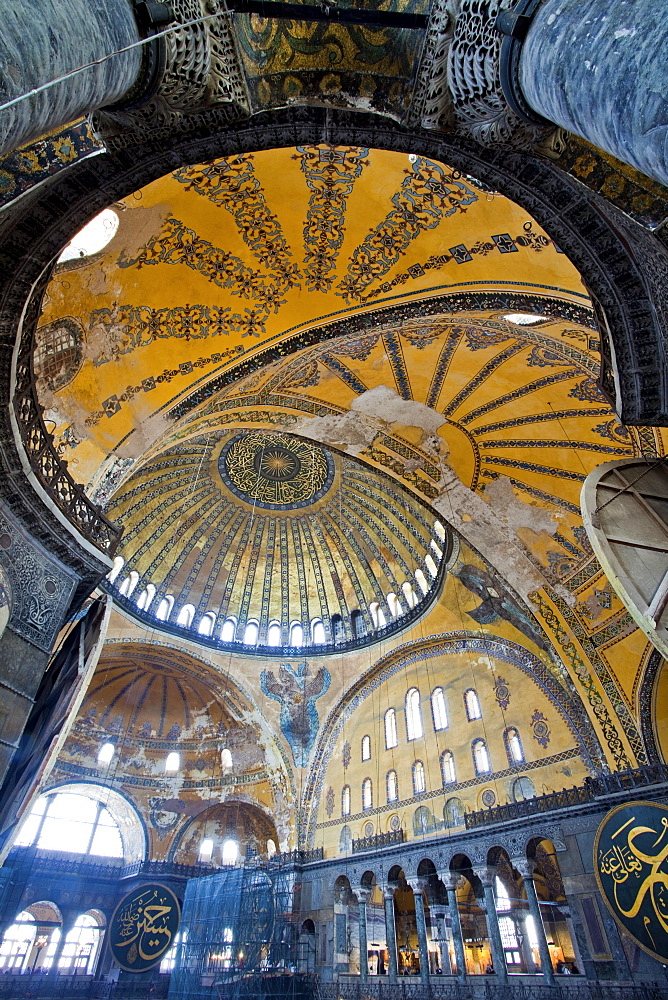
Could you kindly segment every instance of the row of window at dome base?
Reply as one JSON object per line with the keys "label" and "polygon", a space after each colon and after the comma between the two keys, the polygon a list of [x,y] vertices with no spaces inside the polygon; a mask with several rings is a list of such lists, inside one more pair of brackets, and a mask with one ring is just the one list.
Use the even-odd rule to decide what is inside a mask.
{"label": "row of window at dome base", "polygon": [[[481,776],[493,772],[488,749],[485,740],[478,738],[472,741],[471,750],[476,775]],[[524,754],[519,734],[516,728],[512,727],[505,730],[504,737],[509,766],[513,766],[524,762]],[[440,755],[440,776],[443,787],[448,787],[457,783],[457,779],[454,755],[451,750],[444,750]],[[426,773],[424,763],[420,760],[415,760],[412,765],[412,796],[419,795],[427,791]],[[386,804],[399,801],[399,783],[396,770],[392,769],[386,773]],[[362,810],[373,809],[373,783],[371,777],[367,777],[363,780],[361,790]],[[341,815],[348,816],[351,812],[351,789],[349,785],[345,785],[342,790],[341,803]],[[370,759],[364,756],[365,742],[371,739],[366,736],[362,739],[363,759]]]}
{"label": "row of window at dome base", "polygon": [[[419,566],[414,572],[418,593],[413,583],[407,580],[401,584],[400,593],[389,592],[383,600],[372,601],[365,611],[358,608],[351,611],[347,623],[339,613],[332,614],[328,620],[316,617],[305,623],[294,619],[285,629],[277,619],[268,623],[265,637],[260,636],[260,620],[252,618],[241,624],[236,616],[228,615],[218,627],[218,614],[211,610],[202,613],[196,623],[197,611],[193,604],[186,603],[175,612],[175,597],[170,594],[161,597],[152,613],[157,620],[192,630],[204,638],[216,638],[225,643],[237,642],[247,646],[285,647],[296,648],[358,640],[372,633],[370,629],[381,630],[418,606],[421,600],[430,592],[429,576],[433,582],[438,574],[438,564],[443,558],[443,549],[434,538],[430,543],[431,550],[424,555],[424,564],[428,575]],[[124,559],[119,555],[107,577],[108,582],[115,585],[119,594],[128,599],[136,593],[140,582],[139,573],[132,569],[120,584],[116,583],[125,564]],[[157,593],[156,585],[149,581],[134,601],[138,611],[147,612],[152,609]],[[445,528],[436,520],[434,527],[440,543],[445,541]]]}
{"label": "row of window at dome base", "polygon": [[[97,762],[102,766],[109,766],[115,756],[116,748],[112,742],[106,742],[100,749],[97,756]],[[166,773],[175,773],[179,771],[181,766],[180,754],[176,751],[170,751],[165,758],[165,762],[164,769]],[[232,756],[229,749],[223,748],[220,753],[222,771],[227,772],[231,770],[233,766]]]}

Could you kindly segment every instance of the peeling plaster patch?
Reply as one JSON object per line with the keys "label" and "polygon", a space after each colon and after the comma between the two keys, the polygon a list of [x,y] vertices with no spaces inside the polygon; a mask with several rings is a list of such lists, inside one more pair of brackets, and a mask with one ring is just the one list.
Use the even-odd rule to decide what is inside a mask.
{"label": "peeling plaster patch", "polygon": [[392,389],[383,384],[363,393],[354,399],[351,405],[351,410],[387,423],[397,423],[422,429],[428,435],[433,435],[447,422],[440,413],[420,402],[403,399]]}
{"label": "peeling plaster patch", "polygon": [[485,487],[484,498],[493,508],[496,515],[511,528],[516,531],[520,529],[528,529],[537,534],[546,533],[552,537],[557,531],[557,524],[555,519],[562,519],[560,514],[550,512],[536,506],[526,503],[517,495],[509,478],[505,476],[500,476]]}
{"label": "peeling plaster patch", "polygon": [[374,438],[385,429],[383,422],[350,412],[345,414],[302,418],[293,427],[294,433],[336,447],[350,455],[356,456],[373,443]]}
{"label": "peeling plaster patch", "polygon": [[119,214],[120,222],[117,233],[107,249],[111,252],[115,251],[113,259],[113,268],[116,268],[118,252],[120,248],[126,257],[132,257],[155,237],[161,230],[164,222],[173,215],[172,207],[163,203],[148,207],[139,207],[131,194],[125,201],[128,210]]}
{"label": "peeling plaster patch", "polygon": [[575,602],[575,597],[564,587],[555,583],[543,568],[535,562],[509,523],[501,519],[486,501],[463,484],[451,467],[442,462],[443,474],[439,483],[440,495],[432,503],[435,510],[475,548],[480,552],[523,599],[528,600],[530,594],[543,587],[552,587],[571,607]]}
{"label": "peeling plaster patch", "polygon": [[428,445],[427,451],[443,447],[444,443],[437,435],[437,430],[446,423],[442,415],[422,403],[403,399],[392,389],[383,384],[363,393],[352,402],[350,411],[344,414],[302,418],[294,427],[294,432],[340,449],[353,456],[359,455],[364,449],[372,444],[377,434],[390,432],[393,425],[418,428],[422,433],[422,444]]}
{"label": "peeling plaster patch", "polygon": [[122,458],[140,459],[160,436],[171,428],[172,424],[169,418],[165,414],[157,413],[149,416],[135,427],[134,432],[128,436],[124,442],[117,448],[116,454]]}

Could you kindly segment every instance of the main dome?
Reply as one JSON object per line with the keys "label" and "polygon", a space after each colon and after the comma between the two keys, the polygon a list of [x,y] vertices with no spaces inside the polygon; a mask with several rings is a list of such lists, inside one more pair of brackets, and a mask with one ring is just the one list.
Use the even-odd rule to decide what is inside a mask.
{"label": "main dome", "polygon": [[107,514],[124,526],[124,535],[111,579],[117,599],[134,615],[162,629],[185,631],[207,644],[324,649],[332,645],[362,645],[402,628],[425,610],[440,584],[439,565],[449,544],[444,527],[424,503],[388,477],[351,456],[283,431],[216,427],[178,442],[171,434],[133,472],[108,503]]}

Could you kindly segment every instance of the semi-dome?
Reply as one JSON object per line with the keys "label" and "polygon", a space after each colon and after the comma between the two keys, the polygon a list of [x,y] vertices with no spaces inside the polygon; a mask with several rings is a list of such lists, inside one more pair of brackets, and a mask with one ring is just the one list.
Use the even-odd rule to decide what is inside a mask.
{"label": "semi-dome", "polygon": [[198,433],[178,443],[169,435],[116,491],[107,508],[110,517],[124,525],[124,535],[111,579],[117,598],[134,614],[164,628],[184,630],[211,644],[239,644],[255,647],[323,647],[335,644],[363,644],[404,627],[427,608],[438,587],[449,536],[429,508],[395,481],[346,454],[283,431],[225,428]]}

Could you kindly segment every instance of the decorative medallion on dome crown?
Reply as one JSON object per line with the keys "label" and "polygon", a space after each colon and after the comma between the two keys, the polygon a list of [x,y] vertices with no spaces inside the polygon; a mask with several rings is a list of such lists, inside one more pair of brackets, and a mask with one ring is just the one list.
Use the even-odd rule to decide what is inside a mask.
{"label": "decorative medallion on dome crown", "polygon": [[256,506],[272,510],[304,507],[321,499],[332,485],[335,468],[333,458],[322,449],[291,437],[260,432],[236,434],[222,449],[218,462],[218,470],[224,483],[236,497]]}

